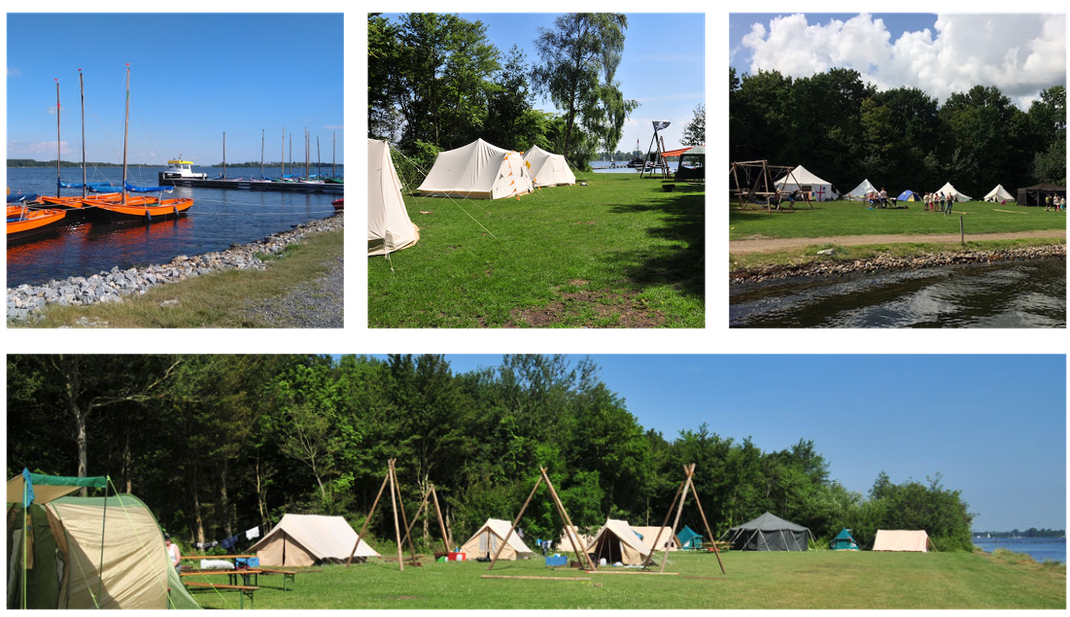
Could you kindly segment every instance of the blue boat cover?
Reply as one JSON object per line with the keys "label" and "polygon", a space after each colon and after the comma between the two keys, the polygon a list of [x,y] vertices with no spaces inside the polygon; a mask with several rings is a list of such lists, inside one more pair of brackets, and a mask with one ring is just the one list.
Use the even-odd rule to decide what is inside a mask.
{"label": "blue boat cover", "polygon": [[153,187],[139,187],[127,181],[125,185],[127,191],[139,193],[152,192],[172,192],[175,187],[165,187],[161,186]]}
{"label": "blue boat cover", "polygon": [[7,195],[7,203],[17,203],[27,201],[36,201],[39,196],[38,194],[25,194],[18,193],[14,194]]}
{"label": "blue boat cover", "polygon": [[111,189],[113,188],[110,182],[86,183],[84,185],[81,183],[73,183],[57,182],[59,188],[81,188],[85,187],[99,192],[108,192],[104,189]]}

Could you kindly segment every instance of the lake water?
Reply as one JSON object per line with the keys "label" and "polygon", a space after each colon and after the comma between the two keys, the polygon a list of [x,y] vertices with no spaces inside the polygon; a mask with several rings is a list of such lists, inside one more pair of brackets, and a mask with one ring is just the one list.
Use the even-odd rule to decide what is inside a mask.
{"label": "lake water", "polygon": [[[306,222],[331,216],[336,211],[330,203],[340,195],[178,187],[171,193],[164,193],[164,198],[193,197],[195,201],[187,216],[170,221],[108,225],[85,222],[68,226],[35,237],[32,241],[7,248],[7,287],[25,283],[38,284],[71,276],[87,276],[117,266],[121,268],[168,262],[179,254],[192,255],[227,249],[233,244],[242,244],[255,241]],[[13,192],[56,195],[56,170],[47,168],[7,168],[7,184]],[[156,186],[161,168],[130,168],[127,179],[140,186]],[[121,185],[122,168],[98,168],[87,173],[89,182],[111,181],[115,186]],[[228,178],[259,176],[259,168],[228,168]],[[81,168],[63,168],[61,176],[64,182],[81,182]],[[220,174],[221,168],[194,168],[212,178]],[[61,195],[80,195],[80,189],[63,189]],[[265,169],[265,176],[279,175],[277,169]]]}
{"label": "lake water", "polygon": [[973,544],[990,553],[997,548],[1003,548],[1018,553],[1024,553],[1030,555],[1036,562],[1057,561],[1066,564],[1066,548],[1065,539],[1043,538],[973,538]]}
{"label": "lake water", "polygon": [[[589,162],[595,173],[640,173],[639,169],[628,168],[602,169],[611,165],[625,165],[629,161],[620,161],[612,163],[608,161],[589,161]],[[678,168],[679,164],[677,160],[676,162],[669,162],[669,168],[674,173]]]}
{"label": "lake water", "polygon": [[1053,328],[1066,327],[1066,262],[1061,258],[990,265],[959,265],[900,272],[880,273],[838,278],[816,278],[730,285],[730,327],[850,327],[854,328],[915,327]]}

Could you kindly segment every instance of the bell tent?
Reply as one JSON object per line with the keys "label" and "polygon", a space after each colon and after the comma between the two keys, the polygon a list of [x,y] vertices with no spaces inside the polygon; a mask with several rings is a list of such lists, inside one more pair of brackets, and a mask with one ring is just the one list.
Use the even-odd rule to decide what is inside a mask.
{"label": "bell tent", "polygon": [[[169,560],[162,530],[148,507],[135,496],[127,494],[83,498],[68,496],[84,487],[106,488],[107,479],[46,476],[25,471],[8,482],[8,608],[51,609],[198,609],[197,603],[189,594]],[[25,542],[27,526],[31,530],[29,543]]]}
{"label": "bell tent", "polygon": [[488,519],[481,528],[462,545],[461,551],[471,558],[494,558],[507,535],[509,536],[508,542],[497,559],[513,561],[519,558],[526,558],[532,555],[533,551],[527,547],[515,531],[510,535],[511,523],[507,521],[498,519]]}
{"label": "bell tent", "polygon": [[972,201],[973,198],[961,193],[949,182],[947,182],[936,192],[945,195],[951,195],[956,202],[963,202]]}
{"label": "bell tent", "polygon": [[[307,515],[287,513],[265,536],[247,551],[257,553],[261,566],[301,567],[324,563],[337,563],[347,561],[359,536],[342,516]],[[361,539],[354,557],[365,559],[380,555]]]}
{"label": "bell tent", "polygon": [[903,552],[927,552],[931,545],[931,541],[924,530],[877,530],[872,551]]}
{"label": "bell tent", "polygon": [[555,154],[543,150],[537,146],[534,146],[522,155],[533,186],[537,188],[564,185],[572,185],[576,184],[576,178],[563,155]]}
{"label": "bell tent", "polygon": [[808,539],[811,535],[809,529],[782,519],[770,513],[766,512],[757,518],[736,527],[731,528],[727,533],[729,542],[734,550],[777,551],[808,551]]}
{"label": "bell tent", "polygon": [[865,180],[844,196],[850,200],[861,201],[866,199],[867,194],[872,193],[877,193],[878,191],[868,179]]}
{"label": "bell tent", "polygon": [[999,184],[984,196],[984,201],[989,202],[1001,203],[1014,202],[1015,198],[1011,193],[1004,189],[1001,184]]}
{"label": "bell tent", "polygon": [[807,186],[812,193],[814,201],[827,201],[835,199],[837,196],[831,184],[812,173],[801,165],[800,165],[775,182],[775,186],[782,192],[790,192],[796,190],[801,190]]}
{"label": "bell tent", "polygon": [[[633,526],[632,529],[640,538],[644,545],[654,551],[662,551],[667,549],[670,551],[675,551],[680,549],[680,543],[673,532],[671,527],[643,526]],[[654,545],[656,539],[658,546]]]}
{"label": "bell tent", "polygon": [[422,194],[434,196],[452,196],[479,199],[497,199],[524,195],[532,192],[531,177],[519,153],[494,146],[480,139],[460,148],[439,153],[428,175],[418,189]]}
{"label": "bell tent", "polygon": [[409,217],[402,197],[401,183],[392,160],[389,145],[386,141],[368,139],[368,256],[383,255],[412,246],[419,240],[418,228],[414,225]]}

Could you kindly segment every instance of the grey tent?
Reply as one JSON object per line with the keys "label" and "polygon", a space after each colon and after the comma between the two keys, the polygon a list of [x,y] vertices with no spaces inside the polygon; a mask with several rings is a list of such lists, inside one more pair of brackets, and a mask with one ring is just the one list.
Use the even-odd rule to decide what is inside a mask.
{"label": "grey tent", "polygon": [[1021,206],[1041,206],[1045,205],[1045,198],[1049,196],[1056,196],[1065,197],[1066,193],[1066,187],[1057,185],[1050,183],[1042,183],[1035,185],[1017,189],[1017,204]]}
{"label": "grey tent", "polygon": [[782,519],[766,511],[766,513],[746,523],[730,529],[726,535],[734,550],[775,551],[806,551],[808,547],[808,539],[811,535],[809,529]]}

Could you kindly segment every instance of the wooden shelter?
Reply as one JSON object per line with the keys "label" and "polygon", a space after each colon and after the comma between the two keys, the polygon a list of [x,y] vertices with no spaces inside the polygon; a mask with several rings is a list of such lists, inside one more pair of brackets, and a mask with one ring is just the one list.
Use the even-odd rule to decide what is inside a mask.
{"label": "wooden shelter", "polygon": [[[778,181],[792,178],[795,167],[769,164],[766,160],[731,162],[730,171],[731,187],[730,194],[736,197],[741,211],[753,206],[761,209],[763,201],[767,211],[794,210],[794,200],[785,205],[781,196],[786,193],[778,187]],[[803,190],[801,200],[811,207],[808,190]]]}

